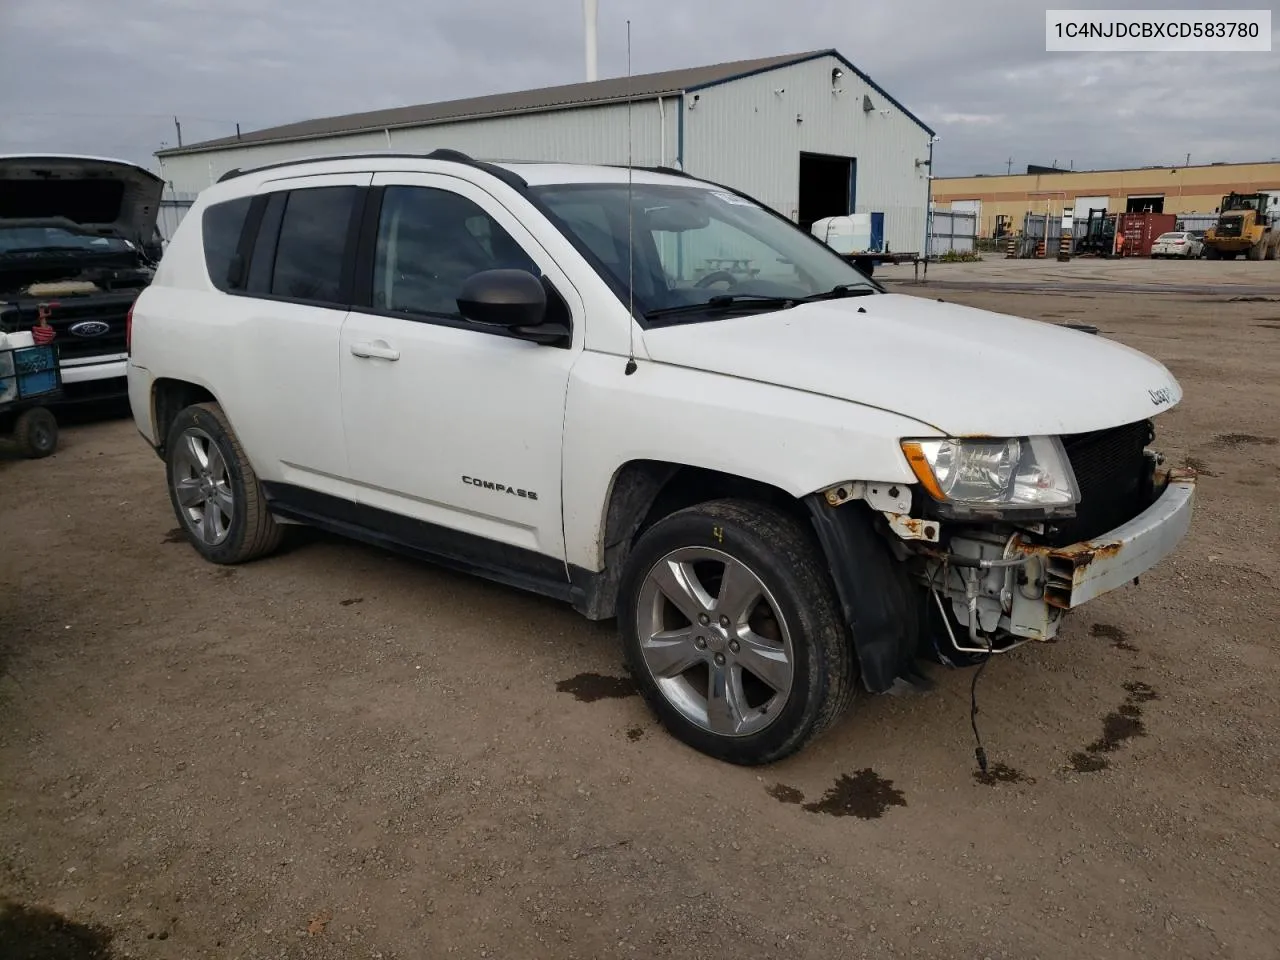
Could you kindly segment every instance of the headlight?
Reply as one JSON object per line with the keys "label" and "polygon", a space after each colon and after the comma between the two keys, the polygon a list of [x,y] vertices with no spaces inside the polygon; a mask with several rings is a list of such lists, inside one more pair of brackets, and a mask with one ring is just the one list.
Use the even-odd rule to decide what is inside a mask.
{"label": "headlight", "polygon": [[1005,508],[1073,508],[1079,501],[1078,488],[1062,443],[1056,436],[1036,436],[1007,439],[926,439],[901,441],[902,449],[922,486],[939,502],[961,506],[995,506]]}

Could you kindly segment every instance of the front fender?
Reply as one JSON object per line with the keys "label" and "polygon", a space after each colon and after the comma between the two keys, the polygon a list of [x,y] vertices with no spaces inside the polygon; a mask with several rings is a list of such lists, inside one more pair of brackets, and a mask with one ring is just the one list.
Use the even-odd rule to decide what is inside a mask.
{"label": "front fender", "polygon": [[898,445],[899,437],[936,435],[935,428],[898,414],[804,391],[643,360],[632,375],[625,374],[626,358],[587,352],[575,365],[567,394],[564,431],[563,499],[567,562],[595,572],[603,569],[605,516],[615,475],[622,465],[634,461],[655,461],[708,469],[769,485],[798,498],[841,482],[860,479],[911,484],[915,479]]}

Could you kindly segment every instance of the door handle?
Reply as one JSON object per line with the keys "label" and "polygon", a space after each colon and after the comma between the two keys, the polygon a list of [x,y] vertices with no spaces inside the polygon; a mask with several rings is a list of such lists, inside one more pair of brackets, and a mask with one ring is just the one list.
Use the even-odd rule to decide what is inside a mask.
{"label": "door handle", "polygon": [[374,358],[395,361],[399,359],[400,355],[399,351],[391,347],[383,341],[359,342],[350,344],[350,350],[353,355],[364,358]]}

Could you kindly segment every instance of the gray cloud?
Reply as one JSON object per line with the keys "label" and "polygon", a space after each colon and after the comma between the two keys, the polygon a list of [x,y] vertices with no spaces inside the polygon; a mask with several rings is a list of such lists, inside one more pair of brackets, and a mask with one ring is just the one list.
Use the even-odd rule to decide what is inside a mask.
{"label": "gray cloud", "polygon": [[[434,0],[275,0],[220,0],[4,0],[0,5],[0,90],[0,152],[92,152],[151,164],[154,150],[176,142],[172,116],[181,118],[185,142],[304,118],[582,80],[581,0],[543,0],[535,6],[500,0],[447,4]],[[638,72],[835,46],[940,133],[935,169],[939,175],[1004,171],[1005,160],[1093,167],[1164,163],[1267,159],[1280,155],[1280,101],[1275,97],[1278,52],[1270,54],[1047,54],[1044,49],[1044,6],[1019,0],[901,0],[892,4],[852,4],[844,0],[742,0],[694,5],[670,0],[600,0],[600,63],[603,76],[625,73],[625,20],[632,20],[632,66]],[[1182,0],[1112,3],[1111,7],[1249,7],[1238,0],[1209,3]]]}

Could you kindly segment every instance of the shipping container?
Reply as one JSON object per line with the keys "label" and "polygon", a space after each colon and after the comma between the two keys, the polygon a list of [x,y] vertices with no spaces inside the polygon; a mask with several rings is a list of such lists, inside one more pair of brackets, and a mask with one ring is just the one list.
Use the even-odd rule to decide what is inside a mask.
{"label": "shipping container", "polygon": [[1125,238],[1121,255],[1126,257],[1133,256],[1149,257],[1155,240],[1160,235],[1174,230],[1177,218],[1174,214],[1152,213],[1129,213],[1120,215],[1119,234]]}

